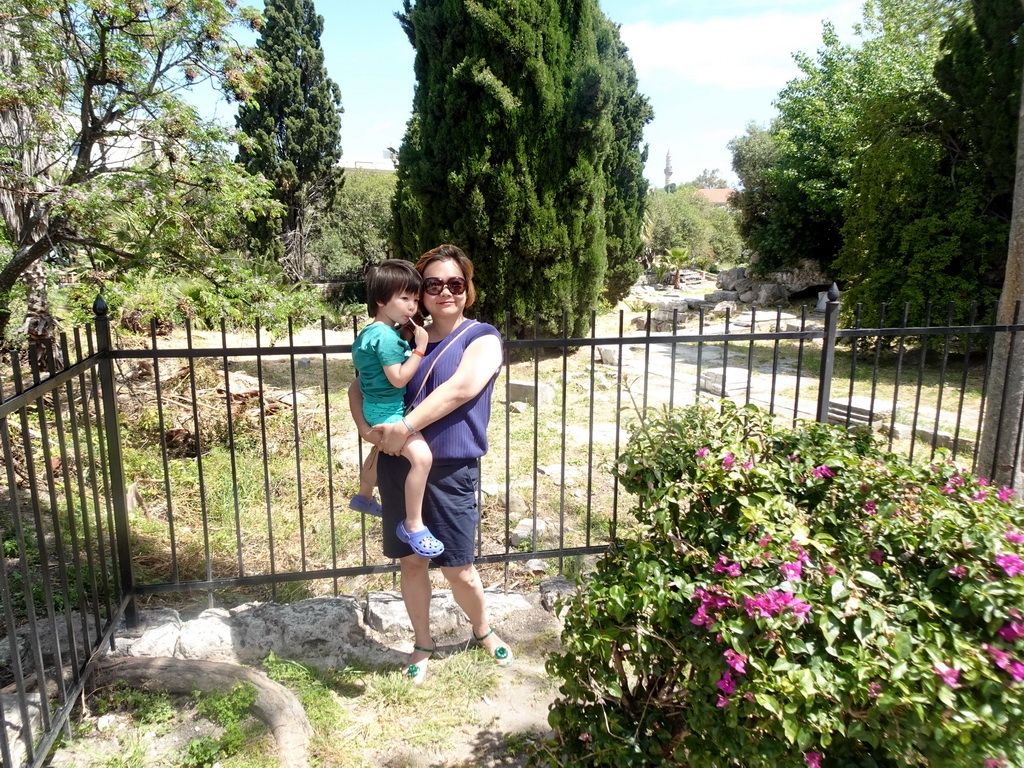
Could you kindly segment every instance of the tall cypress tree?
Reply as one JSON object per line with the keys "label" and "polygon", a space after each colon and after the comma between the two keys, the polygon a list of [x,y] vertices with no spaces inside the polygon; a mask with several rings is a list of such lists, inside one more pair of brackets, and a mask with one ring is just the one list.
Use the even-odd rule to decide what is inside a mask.
{"label": "tall cypress tree", "polygon": [[612,144],[604,165],[606,184],[605,204],[607,255],[606,294],[611,303],[616,303],[628,293],[642,270],[640,259],[643,249],[642,228],[649,184],[643,173],[648,154],[646,144],[641,148],[644,127],[654,118],[648,99],[637,91],[637,77],[627,49],[621,40],[618,26],[602,16],[598,22],[598,52],[612,90],[611,123],[614,132]]}
{"label": "tall cypress tree", "polygon": [[276,199],[285,206],[281,219],[259,219],[251,225],[251,249],[281,262],[291,279],[299,279],[306,270],[305,242],[306,218],[313,208],[333,206],[342,180],[340,135],[341,94],[338,86],[327,76],[320,41],[324,19],[316,13],[313,0],[266,0],[265,21],[257,45],[269,67],[264,85],[239,111],[236,123],[248,139],[242,142],[237,160],[251,173],[261,173],[276,184]]}
{"label": "tall cypress tree", "polygon": [[614,139],[612,124],[613,84],[598,49],[598,32],[604,20],[595,0],[460,0],[407,0],[399,19],[417,52],[415,62],[417,83],[412,116],[399,155],[399,181],[395,204],[397,246],[410,257],[447,240],[465,247],[478,267],[480,312],[498,318],[509,311],[517,327],[532,327],[535,310],[547,330],[560,328],[563,310],[568,313],[571,332],[582,331],[603,287],[607,265],[605,199],[608,186],[605,169]]}

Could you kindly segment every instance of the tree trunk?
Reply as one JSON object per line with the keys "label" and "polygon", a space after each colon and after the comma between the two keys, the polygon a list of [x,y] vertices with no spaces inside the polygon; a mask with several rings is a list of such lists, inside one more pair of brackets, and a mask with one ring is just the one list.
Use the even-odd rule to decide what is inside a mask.
{"label": "tree trunk", "polygon": [[58,371],[63,369],[64,362],[60,347],[54,343],[55,334],[57,323],[51,312],[51,306],[48,294],[48,267],[44,259],[37,259],[22,274],[22,279],[27,288],[27,309],[25,319],[21,329],[27,336],[29,341],[29,353],[34,359],[34,364],[41,371]]}
{"label": "tree trunk", "polygon": [[[37,194],[39,190],[27,185],[26,179],[37,178],[47,164],[44,142],[32,139],[40,131],[29,110],[23,105],[0,109],[0,142],[11,150],[14,162],[13,170],[6,172],[0,167],[0,215],[15,249],[0,271],[0,347],[10,319],[9,293],[21,275],[39,263],[41,272],[26,279],[30,294],[30,311],[25,321],[25,327],[32,326],[32,331],[38,331],[40,338],[51,339],[56,323],[52,317],[45,289],[45,267],[41,266],[41,259],[57,242],[47,236],[48,220]],[[12,37],[0,25],[0,67],[13,71],[21,52]],[[33,286],[43,288],[35,291],[35,306],[33,311]]]}
{"label": "tree trunk", "polygon": [[251,708],[252,714],[267,724],[273,733],[276,741],[281,765],[290,768],[306,768],[308,764],[308,752],[312,729],[305,711],[293,693],[256,670],[227,663],[198,660],[187,660],[165,657],[124,657],[101,661],[96,670],[96,684],[102,686],[121,680],[130,686],[150,690],[164,690],[172,693],[189,694],[197,690],[207,694],[214,691],[229,693],[237,683],[251,683],[256,689],[259,696]]}
{"label": "tree trunk", "polygon": [[[990,385],[979,450],[980,474],[990,473],[995,484],[1013,487],[1017,499],[1024,499],[1024,433],[1021,427],[1024,414],[1024,331],[1013,334],[999,334],[995,339],[989,378]],[[1017,306],[1024,303],[1024,87],[1022,87],[1019,113],[1015,187],[1009,246],[1005,276],[997,312],[996,324],[1007,324],[1024,321],[1024,305],[1018,316]]]}

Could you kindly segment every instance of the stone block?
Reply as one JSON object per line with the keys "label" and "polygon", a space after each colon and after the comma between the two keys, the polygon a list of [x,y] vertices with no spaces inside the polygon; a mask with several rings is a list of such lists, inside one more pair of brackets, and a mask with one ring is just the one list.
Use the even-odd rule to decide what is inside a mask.
{"label": "stone block", "polygon": [[739,294],[735,291],[717,290],[704,296],[704,303],[717,304],[721,302],[734,302],[738,300]]}
{"label": "stone block", "polygon": [[554,388],[549,384],[542,382],[536,384],[531,381],[514,380],[509,382],[509,398],[511,402],[521,401],[526,402],[536,407],[550,403],[554,398]]}
{"label": "stone block", "polygon": [[[701,372],[700,389],[720,397],[746,393],[749,372],[744,368],[734,367],[707,369]],[[755,388],[754,381],[751,379],[751,390]]]}

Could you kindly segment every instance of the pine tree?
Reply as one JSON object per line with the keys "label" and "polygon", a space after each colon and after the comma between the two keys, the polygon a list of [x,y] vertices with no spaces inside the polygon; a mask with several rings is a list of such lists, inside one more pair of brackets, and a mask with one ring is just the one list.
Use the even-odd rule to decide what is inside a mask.
{"label": "pine tree", "polygon": [[250,229],[252,250],[281,262],[291,279],[301,278],[307,269],[305,247],[306,218],[313,209],[332,207],[342,180],[340,136],[341,95],[338,86],[327,76],[320,41],[324,19],[316,13],[313,0],[266,0],[265,21],[257,45],[269,67],[265,82],[250,101],[240,108],[236,123],[248,139],[241,143],[238,160],[250,173],[261,173],[275,184],[277,200],[286,208],[282,219],[258,219]]}
{"label": "pine tree", "polygon": [[508,311],[517,328],[532,327],[535,310],[546,330],[560,329],[563,311],[568,313],[570,332],[583,331],[603,288],[607,266],[605,198],[609,187],[606,169],[614,138],[611,117],[615,93],[608,64],[597,50],[603,19],[595,0],[527,0],[523,2],[407,0],[399,18],[417,52],[415,64],[417,83],[413,113],[399,156],[399,181],[395,204],[397,247],[410,258],[446,240],[462,246],[477,264],[480,314],[500,319]]}

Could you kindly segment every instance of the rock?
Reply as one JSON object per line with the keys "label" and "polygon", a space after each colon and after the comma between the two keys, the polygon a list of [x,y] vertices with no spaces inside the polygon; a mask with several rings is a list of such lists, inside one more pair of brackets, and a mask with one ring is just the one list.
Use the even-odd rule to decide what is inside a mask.
{"label": "rock", "polygon": [[704,302],[708,304],[717,304],[721,302],[735,302],[738,298],[738,294],[734,291],[729,291],[719,290],[705,295]]}
{"label": "rock", "polygon": [[530,510],[529,505],[521,493],[511,488],[506,501],[504,490],[499,494],[499,498],[508,511],[509,517],[519,517],[529,514]]}
{"label": "rock", "polygon": [[785,286],[777,283],[768,283],[760,285],[757,289],[754,301],[758,306],[775,306],[781,303],[787,302],[789,298],[789,292]]}
{"label": "rock", "polygon": [[510,412],[518,414],[522,413],[527,412],[530,406],[529,403],[521,401],[515,401],[508,404],[508,408]]}
{"label": "rock", "polygon": [[535,521],[531,518],[525,518],[520,520],[516,527],[509,533],[510,545],[513,547],[518,547],[524,543],[532,543],[535,531],[538,541],[545,535],[549,528],[549,524],[544,519],[539,518]]}
{"label": "rock", "polygon": [[563,578],[553,578],[541,582],[539,586],[541,605],[548,611],[554,613],[556,607],[555,603],[560,598],[567,598],[576,593],[577,585],[573,581]]}
{"label": "rock", "polygon": [[746,278],[747,274],[746,267],[736,267],[731,269],[720,272],[717,277],[716,282],[716,287],[723,290],[732,290],[737,281]]}
{"label": "rock", "polygon": [[532,559],[526,562],[527,569],[534,575],[542,575],[546,574],[548,570],[548,566],[546,561],[541,559]]}
{"label": "rock", "polygon": [[549,403],[554,399],[554,388],[549,384],[543,382],[536,384],[531,381],[514,380],[509,382],[509,401],[525,401],[536,407]]}
{"label": "rock", "polygon": [[617,366],[621,360],[624,361],[629,358],[629,352],[624,346],[617,345],[597,345],[597,352],[601,363],[608,365]]}

